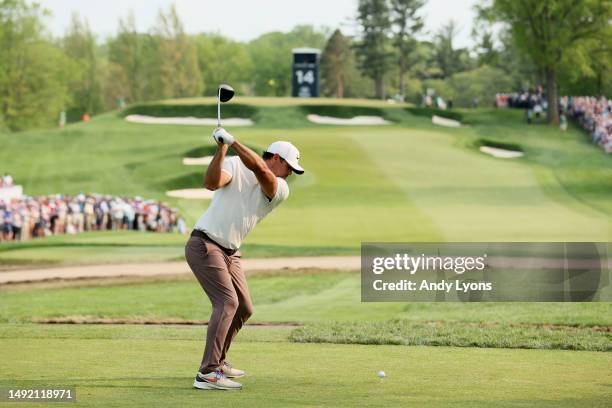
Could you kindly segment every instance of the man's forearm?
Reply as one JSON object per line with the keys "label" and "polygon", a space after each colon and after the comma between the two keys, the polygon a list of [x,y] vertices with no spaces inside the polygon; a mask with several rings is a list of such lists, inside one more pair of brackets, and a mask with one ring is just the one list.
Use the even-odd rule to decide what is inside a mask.
{"label": "man's forearm", "polygon": [[219,144],[211,162],[208,167],[204,177],[204,186],[210,190],[214,190],[218,188],[220,183],[221,177],[222,165],[228,149],[228,146],[224,144]]}
{"label": "man's forearm", "polygon": [[277,189],[277,183],[276,176],[272,173],[263,159],[250,149],[235,140],[232,146],[242,162],[246,167],[254,173],[260,185],[263,192],[270,200],[275,196]]}
{"label": "man's forearm", "polygon": [[262,158],[249,148],[244,145],[242,145],[239,141],[235,141],[232,146],[239,157],[245,166],[250,170],[257,174],[266,169],[267,169],[265,162]]}

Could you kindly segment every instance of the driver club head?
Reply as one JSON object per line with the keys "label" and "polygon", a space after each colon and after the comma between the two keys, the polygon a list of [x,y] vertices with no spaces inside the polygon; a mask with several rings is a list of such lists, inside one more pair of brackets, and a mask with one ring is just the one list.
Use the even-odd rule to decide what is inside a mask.
{"label": "driver club head", "polygon": [[220,84],[218,90],[218,97],[221,103],[222,102],[226,102],[230,100],[234,96],[235,92],[233,88],[230,85],[226,84]]}

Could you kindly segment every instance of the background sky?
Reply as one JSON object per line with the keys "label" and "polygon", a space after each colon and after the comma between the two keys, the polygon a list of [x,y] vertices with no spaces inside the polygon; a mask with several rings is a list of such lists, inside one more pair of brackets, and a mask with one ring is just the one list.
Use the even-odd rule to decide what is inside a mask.
{"label": "background sky", "polygon": [[[217,32],[235,40],[249,41],[264,33],[272,31],[289,31],[295,26],[301,24],[339,28],[346,34],[353,35],[355,28],[354,18],[357,12],[357,0],[106,0],[102,1],[84,0],[37,0],[40,4],[51,12],[52,16],[48,18],[47,25],[54,36],[60,36],[64,34],[73,12],[78,12],[81,17],[86,17],[93,32],[97,34],[100,40],[117,32],[119,18],[127,16],[131,9],[134,13],[139,31],[147,31],[153,26],[160,8],[167,9],[173,2],[187,32],[191,34],[202,32]],[[473,6],[478,0],[428,0],[422,11],[422,15],[426,16],[426,30],[433,33],[452,18],[458,23],[460,31],[455,42],[456,47],[472,46],[470,35],[474,13]]]}

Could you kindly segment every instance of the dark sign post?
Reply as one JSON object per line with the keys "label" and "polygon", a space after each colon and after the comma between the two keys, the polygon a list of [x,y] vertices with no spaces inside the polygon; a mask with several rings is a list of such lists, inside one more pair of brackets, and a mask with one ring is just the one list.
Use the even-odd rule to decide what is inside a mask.
{"label": "dark sign post", "polygon": [[319,97],[319,62],[320,50],[311,48],[297,48],[292,50],[293,54],[292,81],[292,97]]}

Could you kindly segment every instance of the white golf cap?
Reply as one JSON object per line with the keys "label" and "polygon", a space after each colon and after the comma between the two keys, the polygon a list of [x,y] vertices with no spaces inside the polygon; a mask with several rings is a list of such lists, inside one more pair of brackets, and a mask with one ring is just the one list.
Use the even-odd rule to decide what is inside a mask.
{"label": "white golf cap", "polygon": [[299,164],[300,153],[298,149],[294,145],[289,142],[285,141],[278,141],[271,144],[266,150],[267,153],[277,154],[286,161],[296,174],[303,174],[304,170]]}

